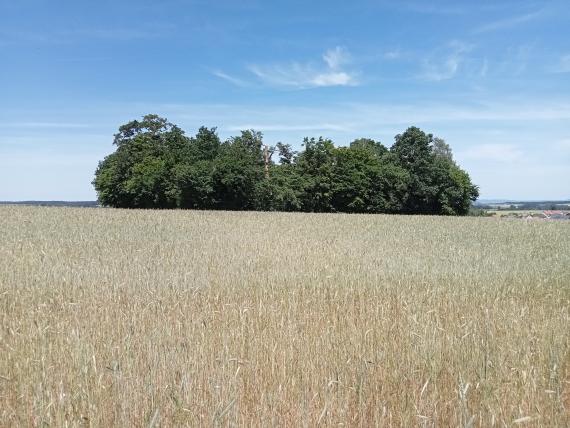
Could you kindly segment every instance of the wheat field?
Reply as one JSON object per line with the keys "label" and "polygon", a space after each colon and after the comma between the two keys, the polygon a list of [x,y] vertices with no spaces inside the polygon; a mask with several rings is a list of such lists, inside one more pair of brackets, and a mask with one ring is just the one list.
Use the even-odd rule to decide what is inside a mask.
{"label": "wheat field", "polygon": [[0,207],[0,426],[459,426],[536,426],[559,427],[570,426],[570,224],[489,219],[404,216],[169,211],[19,207]]}

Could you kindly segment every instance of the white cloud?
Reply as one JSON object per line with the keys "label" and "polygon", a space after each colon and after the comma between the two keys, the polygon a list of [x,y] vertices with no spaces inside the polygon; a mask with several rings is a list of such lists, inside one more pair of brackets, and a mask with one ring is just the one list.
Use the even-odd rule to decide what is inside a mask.
{"label": "white cloud", "polygon": [[400,59],[403,55],[403,53],[398,49],[394,49],[396,50],[391,50],[386,52],[383,54],[383,58],[389,60],[393,60]]}
{"label": "white cloud", "polygon": [[502,162],[511,163],[523,159],[523,152],[516,146],[512,144],[502,144],[483,144],[472,147],[461,153],[461,157],[465,159],[483,160],[485,161]]}
{"label": "white cloud", "polygon": [[444,60],[442,64],[437,64],[429,63],[425,64],[425,71],[422,77],[427,80],[438,81],[447,80],[453,78],[457,72],[460,62],[460,58],[456,56],[452,56]]}
{"label": "white cloud", "polygon": [[226,130],[235,129],[238,125],[252,123],[252,118],[256,124],[277,124],[289,127],[308,126],[315,124],[333,124],[341,129],[357,130],[363,133],[369,133],[379,129],[394,128],[401,131],[403,127],[414,124],[435,131],[446,124],[459,124],[467,129],[482,129],[488,124],[505,129],[518,122],[525,124],[554,121],[559,122],[570,120],[570,101],[549,99],[527,101],[516,99],[484,102],[467,101],[445,102],[428,101],[411,103],[326,103],[320,106],[292,105],[203,104],[161,105],[150,104],[137,106],[127,105],[120,110],[135,110],[134,116],[141,115],[148,111],[156,111],[189,130],[196,126],[204,125],[213,126],[217,125]]}
{"label": "white cloud", "polygon": [[315,76],[311,81],[315,86],[345,86],[353,84],[353,77],[349,74],[345,72],[329,72],[327,73],[322,73]]}
{"label": "white cloud", "polygon": [[286,132],[309,131],[326,131],[347,132],[351,130],[351,127],[326,123],[319,124],[319,123],[303,125],[283,124],[259,124],[247,124],[234,126],[230,126],[228,130],[233,132],[250,129],[267,132],[274,132],[279,131]]}
{"label": "white cloud", "polygon": [[339,68],[342,65],[346,63],[350,60],[350,56],[347,50],[339,46],[332,49],[327,50],[323,55],[323,60],[326,62],[330,69],[335,70]]}
{"label": "white cloud", "polygon": [[286,65],[271,65],[267,66],[255,65],[249,66],[249,70],[260,79],[268,84],[276,86],[286,86],[298,88],[326,87],[335,86],[354,86],[358,84],[355,72],[341,69],[349,60],[350,56],[347,50],[337,46],[336,48],[327,50],[322,57],[325,64],[316,66],[310,63],[306,64],[301,64],[296,62]]}
{"label": "white cloud", "polygon": [[241,87],[245,87],[249,85],[248,82],[230,75],[218,70],[213,70],[212,74],[217,77],[227,81],[237,86]]}
{"label": "white cloud", "polygon": [[438,50],[423,61],[423,71],[420,75],[420,79],[431,81],[440,81],[452,79],[457,73],[466,53],[472,50],[472,46],[459,42],[450,42],[446,48]]}
{"label": "white cloud", "polygon": [[479,27],[475,29],[474,33],[482,33],[496,31],[513,28],[517,26],[531,21],[539,17],[542,13],[542,11],[536,11],[536,12],[524,14],[525,15],[518,15],[495,21],[484,24]]}

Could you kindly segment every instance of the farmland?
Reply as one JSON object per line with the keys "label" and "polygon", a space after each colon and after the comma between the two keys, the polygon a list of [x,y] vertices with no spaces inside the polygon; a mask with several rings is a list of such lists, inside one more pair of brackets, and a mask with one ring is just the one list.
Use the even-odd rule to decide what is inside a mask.
{"label": "farmland", "polygon": [[99,426],[300,426],[511,426],[566,426],[570,425],[570,229],[566,222],[510,222],[484,218],[201,211],[156,211],[2,206],[0,214],[0,426],[84,425]]}

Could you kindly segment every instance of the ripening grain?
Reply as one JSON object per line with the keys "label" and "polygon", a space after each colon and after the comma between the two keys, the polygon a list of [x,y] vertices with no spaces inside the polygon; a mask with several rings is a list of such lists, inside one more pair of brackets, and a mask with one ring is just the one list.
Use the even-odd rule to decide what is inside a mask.
{"label": "ripening grain", "polygon": [[478,426],[569,426],[570,418],[570,224],[469,218],[250,213],[1,207],[0,214],[0,426],[237,426]]}

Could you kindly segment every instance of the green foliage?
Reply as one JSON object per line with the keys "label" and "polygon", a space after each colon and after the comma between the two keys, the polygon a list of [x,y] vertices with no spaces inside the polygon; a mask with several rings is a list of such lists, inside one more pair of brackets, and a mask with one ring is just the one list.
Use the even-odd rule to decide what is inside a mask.
{"label": "green foliage", "polygon": [[335,160],[335,147],[331,140],[325,139],[319,136],[319,139],[311,138],[305,138],[303,144],[305,148],[304,152],[297,157],[297,164],[298,172],[302,178],[302,204],[303,210],[313,212],[330,212],[335,210],[332,204],[334,180],[333,182],[333,175]]}
{"label": "green foliage", "polygon": [[402,134],[395,137],[395,144],[389,149],[396,158],[396,162],[409,173],[409,178],[407,195],[403,202],[403,211],[407,213],[457,215],[466,215],[472,202],[478,198],[478,188],[472,184],[468,175],[457,166],[453,160],[450,148],[444,141],[438,138],[434,139],[431,134],[426,134],[418,128],[411,127]]}
{"label": "green foliage", "polygon": [[212,171],[214,190],[215,208],[230,210],[254,209],[255,203],[256,184],[263,179],[263,163],[262,159],[260,134],[245,130],[240,137],[235,137],[222,144],[218,155],[214,161]]}
{"label": "green foliage", "polygon": [[184,162],[174,167],[173,171],[175,183],[176,183],[174,192],[178,207],[183,208],[206,209],[213,208],[215,204],[214,195],[214,184],[212,170],[213,165],[212,161],[204,160],[198,160],[194,162]]}
{"label": "green foliage", "polygon": [[450,147],[445,141],[446,140],[436,137],[434,137],[432,145],[432,149],[435,156],[440,157],[452,162],[453,158],[452,151]]}
{"label": "green foliage", "polygon": [[93,183],[98,193],[99,201],[104,205],[125,208],[172,208],[178,206],[176,199],[177,190],[174,171],[175,167],[187,158],[185,151],[188,145],[189,140],[178,127],[155,115],[146,115],[141,122],[133,121],[120,127],[119,133],[115,135],[114,142],[117,146],[117,150],[102,161],[98,166]]}
{"label": "green foliage", "polygon": [[[101,203],[107,206],[129,208],[174,208],[285,211],[467,215],[478,194],[478,188],[472,184],[469,175],[454,162],[450,147],[444,141],[413,127],[396,136],[394,145],[390,149],[371,139],[363,138],[355,140],[347,147],[336,147],[331,140],[323,138],[304,138],[304,151],[296,153],[289,144],[277,143],[275,147],[264,146],[262,134],[251,129],[221,142],[214,128],[201,127],[195,137],[187,137],[181,129],[156,115],[147,115],[140,121],[132,121],[120,127],[114,139],[117,150],[99,163],[93,182]],[[276,151],[279,159],[277,164],[270,159]]]}

